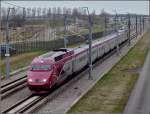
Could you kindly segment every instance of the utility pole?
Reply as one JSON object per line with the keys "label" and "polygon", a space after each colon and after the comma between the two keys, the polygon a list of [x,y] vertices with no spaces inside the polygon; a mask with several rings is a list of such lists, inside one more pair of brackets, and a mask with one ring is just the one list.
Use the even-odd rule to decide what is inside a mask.
{"label": "utility pole", "polygon": [[89,79],[93,79],[92,74],[92,27],[93,23],[92,22],[91,15],[90,15],[88,7],[81,7],[84,8],[87,10],[88,16],[88,21],[89,35],[89,40],[88,38],[89,46]]}
{"label": "utility pole", "polygon": [[92,20],[90,14],[89,16],[89,70],[90,68],[89,75],[89,79],[92,79]]}
{"label": "utility pole", "polygon": [[107,22],[106,13],[104,16],[104,20],[105,26],[104,24],[105,28],[104,34],[106,37],[107,27]]}
{"label": "utility pole", "polygon": [[131,43],[130,32],[131,23],[130,18],[130,14],[128,14],[128,44],[130,47]]}
{"label": "utility pole", "polygon": [[117,12],[118,11],[114,10],[115,14],[115,31],[117,35],[117,42],[116,51],[118,56],[120,52],[119,45],[119,38],[118,27],[117,22],[118,24],[118,17]]}
{"label": "utility pole", "polygon": [[143,33],[145,28],[144,21],[145,23],[144,15],[143,18]]}
{"label": "utility pole", "polygon": [[[10,76],[10,60],[9,62],[10,57],[9,46],[9,39],[10,41],[9,36],[9,16],[10,10],[16,10],[13,8],[8,8],[8,10],[6,20],[6,51],[5,55],[6,59],[6,78],[9,78]],[[9,4],[19,8],[25,8],[23,7],[22,7],[12,4],[9,3]],[[23,11],[24,11],[24,10],[23,9]]]}
{"label": "utility pole", "polygon": [[13,8],[8,8],[7,16],[6,21],[6,51],[5,55],[6,59],[6,78],[9,78],[10,76],[10,64],[9,60],[10,58],[9,45],[9,14],[11,9],[15,9]]}
{"label": "utility pole", "polygon": [[140,17],[140,36],[142,33],[142,23],[141,14]]}
{"label": "utility pole", "polygon": [[67,33],[66,35],[67,29],[67,14],[64,14],[64,48],[67,48]]}

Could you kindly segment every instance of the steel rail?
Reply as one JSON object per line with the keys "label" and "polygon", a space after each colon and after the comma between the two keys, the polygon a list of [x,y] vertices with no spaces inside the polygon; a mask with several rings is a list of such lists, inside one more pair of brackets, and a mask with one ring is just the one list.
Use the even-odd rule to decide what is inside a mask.
{"label": "steel rail", "polygon": [[22,79],[26,78],[27,76],[26,75],[22,77],[12,81],[4,84],[0,86],[2,87],[0,88],[4,88],[3,87],[11,84]]}
{"label": "steel rail", "polygon": [[24,76],[20,78],[12,81],[1,86],[1,99],[3,99],[8,96],[12,93],[17,91],[25,87],[26,86],[26,82],[27,78],[28,77]]}

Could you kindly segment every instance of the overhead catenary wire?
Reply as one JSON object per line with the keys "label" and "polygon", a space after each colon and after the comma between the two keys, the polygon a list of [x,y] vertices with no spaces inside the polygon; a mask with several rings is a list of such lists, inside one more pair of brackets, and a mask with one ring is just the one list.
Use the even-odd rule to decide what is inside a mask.
{"label": "overhead catenary wire", "polygon": [[26,8],[15,4],[4,1],[3,2],[3,3],[7,4],[20,8]]}

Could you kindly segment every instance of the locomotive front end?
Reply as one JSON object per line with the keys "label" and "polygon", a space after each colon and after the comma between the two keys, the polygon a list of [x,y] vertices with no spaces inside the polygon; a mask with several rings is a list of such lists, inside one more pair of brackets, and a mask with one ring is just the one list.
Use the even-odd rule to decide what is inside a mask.
{"label": "locomotive front end", "polygon": [[52,83],[53,79],[52,81],[53,69],[53,61],[47,59],[45,60],[37,58],[35,59],[34,59],[30,66],[30,67],[27,73],[27,82],[28,86],[31,91],[45,91],[49,90],[52,86],[53,82]]}

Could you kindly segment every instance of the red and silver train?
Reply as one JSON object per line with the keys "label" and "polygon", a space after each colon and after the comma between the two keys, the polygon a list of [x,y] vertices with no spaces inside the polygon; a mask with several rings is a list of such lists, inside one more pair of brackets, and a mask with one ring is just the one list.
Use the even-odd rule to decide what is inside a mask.
{"label": "red and silver train", "polygon": [[[28,86],[31,91],[39,92],[46,91],[53,87],[56,84],[60,83],[70,75],[81,70],[83,68],[88,64],[88,45],[84,45],[77,48],[69,49],[70,48],[64,49],[63,48],[61,49],[55,50],[35,58],[34,59],[31,64],[29,69],[27,73],[27,80]],[[103,56],[103,55],[116,47],[117,47],[118,44],[120,44],[126,40],[127,40],[127,35],[125,31],[123,30],[117,34],[115,33],[102,38],[98,41],[92,44],[92,61],[94,61],[99,58]]]}

